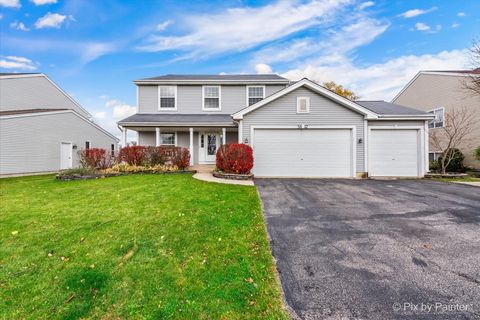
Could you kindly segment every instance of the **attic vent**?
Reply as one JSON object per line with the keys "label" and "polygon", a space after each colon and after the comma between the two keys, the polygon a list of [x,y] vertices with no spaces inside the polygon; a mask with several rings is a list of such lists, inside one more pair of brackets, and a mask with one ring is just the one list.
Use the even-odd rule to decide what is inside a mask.
{"label": "attic vent", "polygon": [[297,97],[297,113],[309,113],[310,101],[309,97]]}

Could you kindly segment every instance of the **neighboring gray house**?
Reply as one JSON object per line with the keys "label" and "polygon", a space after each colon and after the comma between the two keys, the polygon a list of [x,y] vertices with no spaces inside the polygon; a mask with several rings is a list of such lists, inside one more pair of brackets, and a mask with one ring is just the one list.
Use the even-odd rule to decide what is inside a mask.
{"label": "neighboring gray house", "polygon": [[90,120],[91,115],[44,74],[38,73],[12,74],[0,73],[0,176],[51,172],[78,166],[78,158],[77,151],[87,148],[99,147],[104,148],[111,152],[115,151],[119,142],[117,138]]}
{"label": "neighboring gray house", "polygon": [[122,127],[125,142],[127,130],[137,131],[139,145],[175,145],[190,148],[192,164],[214,164],[216,151],[221,144],[238,142],[252,145],[254,152],[254,163],[253,173],[257,176],[282,177],[338,177],[377,176],[423,176],[428,169],[428,147],[425,143],[429,120],[434,117],[423,112],[382,101],[350,101],[307,79],[293,83],[277,75],[169,75],[137,80],[137,113],[117,123]]}
{"label": "neighboring gray house", "polygon": [[[397,103],[428,112],[434,113],[435,119],[431,120],[429,124],[431,132],[438,130],[444,126],[445,115],[455,111],[460,112],[464,109],[475,114],[480,123],[480,95],[474,93],[470,90],[465,88],[465,84],[471,81],[471,77],[480,77],[480,68],[473,70],[428,71],[420,71],[394,98],[392,102]],[[475,159],[474,150],[480,146],[480,125],[478,125],[459,147],[465,157],[465,165],[474,167],[480,169],[480,161]],[[433,146],[430,146],[430,160],[437,159],[442,150],[435,150]]]}

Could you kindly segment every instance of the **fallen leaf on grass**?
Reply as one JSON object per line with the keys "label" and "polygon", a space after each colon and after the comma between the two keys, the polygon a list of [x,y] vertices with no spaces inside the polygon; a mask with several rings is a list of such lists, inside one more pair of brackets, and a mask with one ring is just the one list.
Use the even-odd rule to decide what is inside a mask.
{"label": "fallen leaf on grass", "polygon": [[91,264],[90,267],[92,269],[96,268],[95,267],[95,264]]}
{"label": "fallen leaf on grass", "polygon": [[251,277],[244,280],[249,283],[253,283],[254,281]]}
{"label": "fallen leaf on grass", "polygon": [[74,299],[75,295],[73,293],[65,302],[65,303],[69,303],[70,302]]}
{"label": "fallen leaf on grass", "polygon": [[14,230],[16,231],[12,231],[11,234],[13,235],[17,235],[18,233],[18,231]]}

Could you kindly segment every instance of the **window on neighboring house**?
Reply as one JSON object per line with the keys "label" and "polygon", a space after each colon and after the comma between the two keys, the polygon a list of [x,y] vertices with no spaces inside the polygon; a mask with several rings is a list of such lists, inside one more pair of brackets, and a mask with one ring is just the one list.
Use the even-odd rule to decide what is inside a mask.
{"label": "window on neighboring house", "polygon": [[298,97],[297,100],[297,113],[309,113],[310,101],[309,97]]}
{"label": "window on neighboring house", "polygon": [[440,108],[433,110],[429,111],[429,112],[434,114],[435,118],[429,121],[429,128],[434,128],[443,127],[444,125],[444,108]]}
{"label": "window on neighboring house", "polygon": [[265,95],[265,87],[263,86],[248,86],[247,89],[248,106],[252,105],[264,99]]}
{"label": "window on neighboring house", "polygon": [[170,145],[174,146],[176,144],[175,137],[175,133],[160,133],[160,145]]}
{"label": "window on neighboring house", "polygon": [[206,110],[219,110],[221,109],[220,100],[220,86],[204,86],[203,89],[203,109]]}
{"label": "window on neighboring house", "polygon": [[88,149],[86,150],[90,149],[90,141],[86,141],[85,144],[85,149]]}
{"label": "window on neighboring house", "polygon": [[176,110],[176,86],[159,86],[159,109],[162,110]]}
{"label": "window on neighboring house", "polygon": [[114,156],[115,154],[115,145],[113,144],[111,144],[111,156]]}
{"label": "window on neighboring house", "polygon": [[438,160],[442,154],[443,153],[437,152],[430,152],[429,155],[429,160],[430,162]]}

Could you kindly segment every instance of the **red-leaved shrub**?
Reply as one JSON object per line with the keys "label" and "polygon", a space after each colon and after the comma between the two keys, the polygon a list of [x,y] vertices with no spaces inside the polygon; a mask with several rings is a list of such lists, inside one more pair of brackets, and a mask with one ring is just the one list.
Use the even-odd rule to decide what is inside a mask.
{"label": "red-leaved shrub", "polygon": [[100,168],[101,164],[105,161],[106,154],[106,150],[101,148],[89,148],[91,149],[87,149],[81,150],[79,152],[79,160],[82,167],[99,168]]}
{"label": "red-leaved shrub", "polygon": [[164,146],[160,146],[158,147],[154,146],[150,146],[145,148],[145,150],[144,165],[151,166],[160,165],[164,165],[168,159],[167,160],[167,155]]}
{"label": "red-leaved shrub", "polygon": [[238,144],[229,144],[221,146],[218,150],[216,154],[216,167],[221,171],[226,173],[243,174],[249,174],[252,168],[254,163],[253,156],[253,149],[249,145],[243,144]]}
{"label": "red-leaved shrub", "polygon": [[118,156],[119,160],[127,163],[130,165],[142,165],[145,159],[145,147],[143,146],[128,146],[120,149]]}
{"label": "red-leaved shrub", "polygon": [[171,150],[170,160],[172,164],[172,165],[177,166],[179,170],[183,170],[187,168],[190,164],[190,153],[188,149],[187,148],[179,147],[173,147]]}

